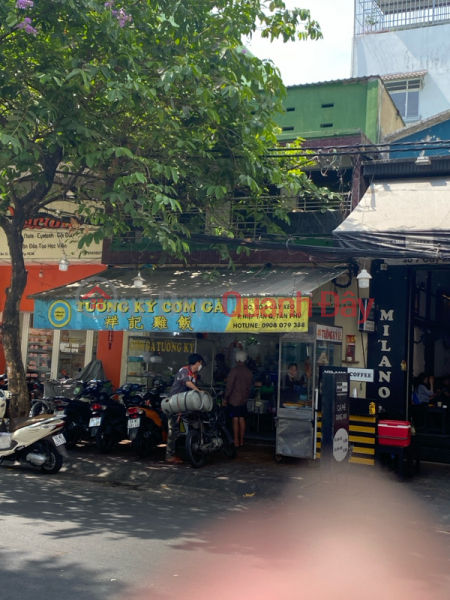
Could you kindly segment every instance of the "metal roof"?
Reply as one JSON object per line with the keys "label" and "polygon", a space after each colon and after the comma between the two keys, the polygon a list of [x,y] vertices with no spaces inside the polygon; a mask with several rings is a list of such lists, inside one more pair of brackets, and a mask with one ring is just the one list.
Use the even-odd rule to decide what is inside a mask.
{"label": "metal roof", "polygon": [[385,82],[386,81],[405,80],[406,79],[421,78],[425,76],[428,72],[427,70],[420,70],[422,71],[406,72],[398,73],[383,75],[381,75],[381,79]]}
{"label": "metal roof", "polygon": [[287,90],[305,87],[309,87],[323,85],[342,83],[343,84],[351,84],[361,82],[365,82],[370,80],[377,79],[381,80],[381,76],[375,75],[373,76],[366,76],[342,79],[323,81],[308,83],[286,86]]}
{"label": "metal roof", "polygon": [[118,299],[125,298],[158,297],[162,295],[184,298],[221,298],[225,292],[233,290],[243,296],[292,296],[299,292],[306,295],[347,271],[348,267],[327,268],[323,267],[270,267],[243,268],[235,271],[228,269],[185,268],[175,269],[162,268],[140,269],[144,281],[143,287],[139,289],[133,286],[133,279],[137,274],[137,269],[121,268],[111,268],[85,279],[63,286],[32,295],[30,298],[42,300],[76,298],[82,288],[84,294],[96,286],[97,277],[101,288],[105,281],[109,282],[108,288],[113,289]]}
{"label": "metal roof", "polygon": [[442,122],[446,121],[450,119],[450,111],[448,108],[447,110],[422,120],[418,121],[386,135],[382,141],[385,142],[393,142],[397,140],[408,136]]}
{"label": "metal roof", "polygon": [[374,249],[390,251],[394,248],[399,252],[399,258],[406,252],[414,251],[426,258],[449,260],[450,256],[450,209],[448,199],[450,191],[450,177],[431,178],[376,181],[372,183],[355,209],[333,233],[337,244],[347,248],[366,248],[368,255]]}

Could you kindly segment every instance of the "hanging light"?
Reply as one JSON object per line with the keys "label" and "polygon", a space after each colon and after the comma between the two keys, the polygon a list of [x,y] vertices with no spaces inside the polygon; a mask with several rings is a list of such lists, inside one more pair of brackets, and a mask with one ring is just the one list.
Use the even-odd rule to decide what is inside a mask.
{"label": "hanging light", "polygon": [[367,271],[366,269],[362,269],[358,275],[357,274],[357,279],[359,288],[364,289],[365,289],[369,288],[372,277]]}
{"label": "hanging light", "polygon": [[59,265],[59,270],[62,271],[68,271],[68,266],[69,268],[70,264],[65,255],[64,255],[62,259],[60,260]]}
{"label": "hanging light", "polygon": [[42,265],[41,268],[39,272],[39,278],[43,278],[44,274],[43,275]]}
{"label": "hanging light", "polygon": [[134,287],[138,288],[142,288],[144,281],[140,274],[140,271],[138,271],[138,275],[132,279]]}

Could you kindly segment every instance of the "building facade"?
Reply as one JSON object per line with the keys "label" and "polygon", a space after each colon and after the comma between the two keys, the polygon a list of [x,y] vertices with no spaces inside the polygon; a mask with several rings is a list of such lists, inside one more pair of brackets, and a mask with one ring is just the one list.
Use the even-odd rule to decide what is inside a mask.
{"label": "building facade", "polygon": [[352,77],[378,75],[382,77],[388,90],[406,122],[412,122],[428,118],[450,108],[450,65],[448,59],[450,48],[450,2],[446,0],[355,0],[354,33],[352,61]]}

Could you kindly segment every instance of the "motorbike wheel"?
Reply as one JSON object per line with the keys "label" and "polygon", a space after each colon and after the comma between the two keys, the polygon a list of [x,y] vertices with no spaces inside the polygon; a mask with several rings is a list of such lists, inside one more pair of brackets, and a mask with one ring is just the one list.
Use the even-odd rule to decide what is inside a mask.
{"label": "motorbike wheel", "polygon": [[65,429],[64,433],[66,440],[66,449],[71,449],[75,448],[80,439],[76,434],[69,429]]}
{"label": "motorbike wheel", "polygon": [[48,474],[55,474],[59,472],[63,464],[63,458],[56,449],[56,448],[49,444],[47,449],[48,457],[47,461],[40,467],[42,471]]}
{"label": "motorbike wheel", "polygon": [[188,461],[193,468],[200,468],[204,466],[205,456],[203,452],[200,447],[201,443],[201,436],[198,430],[193,429],[187,433],[185,444],[185,449]]}
{"label": "motorbike wheel", "polygon": [[111,452],[114,448],[116,442],[112,435],[106,432],[103,428],[99,428],[96,434],[95,439],[96,444],[101,453],[107,453]]}
{"label": "motorbike wheel", "polygon": [[132,442],[132,446],[140,458],[145,458],[149,457],[152,453],[153,449],[153,445],[149,439],[145,439],[142,435],[138,435],[138,437]]}
{"label": "motorbike wheel", "polygon": [[223,429],[221,431],[221,436],[224,443],[223,450],[226,456],[231,459],[235,459],[237,456],[237,449],[230,435],[227,430]]}

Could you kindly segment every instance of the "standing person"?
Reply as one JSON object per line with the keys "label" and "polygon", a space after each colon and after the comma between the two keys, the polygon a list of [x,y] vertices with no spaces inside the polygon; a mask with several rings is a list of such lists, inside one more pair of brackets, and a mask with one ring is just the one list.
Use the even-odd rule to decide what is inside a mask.
{"label": "standing person", "polygon": [[247,354],[243,351],[238,351],[235,356],[236,366],[231,369],[227,379],[227,385],[224,397],[224,403],[225,407],[229,402],[229,412],[232,419],[234,438],[234,443],[236,447],[243,446],[244,442],[245,424],[245,417],[247,413],[247,403],[252,385],[253,375],[251,371],[246,367],[245,362],[247,359]]}
{"label": "standing person", "polygon": [[[171,396],[193,390],[199,391],[196,385],[197,375],[201,369],[204,361],[201,355],[194,353],[189,356],[188,361],[188,365],[181,368],[176,375],[169,394]],[[172,415],[168,417],[168,431],[166,447],[166,454],[165,461],[171,463],[178,464],[183,462],[179,457],[175,455],[176,443],[180,435],[180,415]]]}

